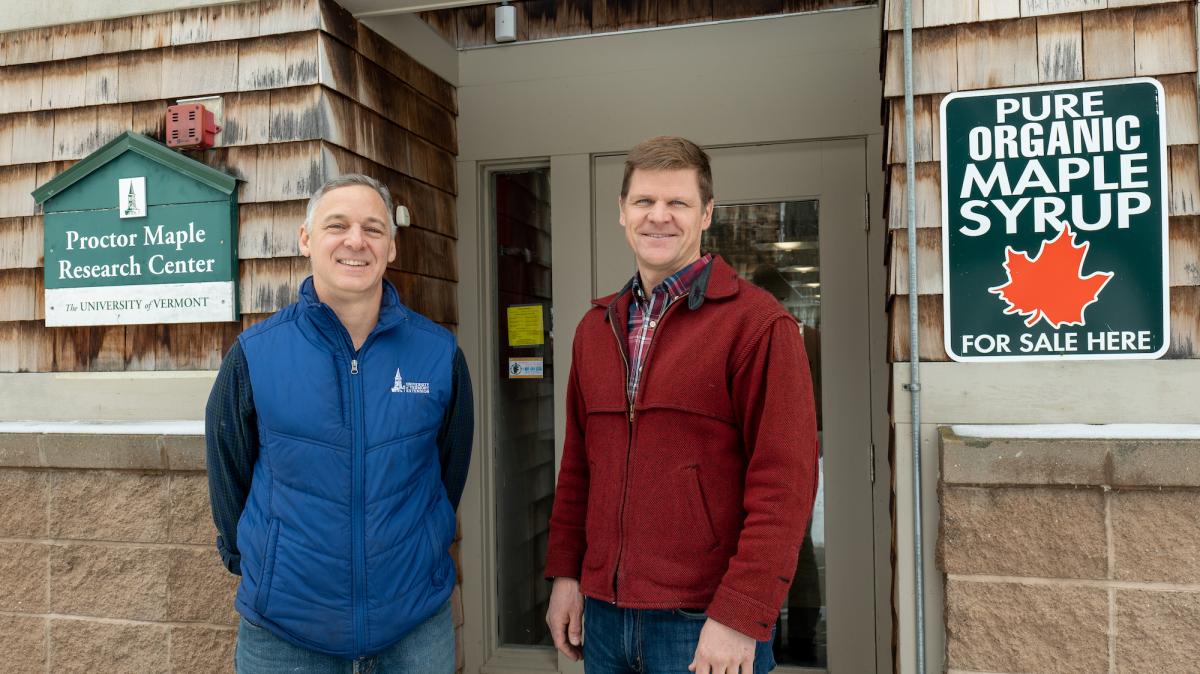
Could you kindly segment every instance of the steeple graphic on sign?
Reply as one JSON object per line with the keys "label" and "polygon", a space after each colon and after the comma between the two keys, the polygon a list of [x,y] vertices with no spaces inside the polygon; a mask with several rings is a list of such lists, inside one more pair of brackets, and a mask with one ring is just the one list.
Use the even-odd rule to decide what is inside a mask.
{"label": "steeple graphic on sign", "polygon": [[404,391],[404,387],[402,377],[400,373],[399,369],[397,369],[395,375],[393,389],[392,387],[391,392],[398,393]]}
{"label": "steeple graphic on sign", "polygon": [[1009,279],[1007,283],[987,289],[991,293],[998,295],[1007,305],[1004,313],[1026,315],[1025,325],[1031,327],[1044,318],[1052,328],[1058,329],[1064,325],[1084,325],[1084,310],[1098,299],[1099,294],[1114,276],[1114,272],[1096,272],[1083,276],[1082,269],[1091,242],[1075,245],[1076,236],[1065,223],[1058,236],[1049,241],[1043,240],[1036,256],[1030,259],[1028,252],[1014,250],[1011,246],[1005,248],[1006,260],[1003,265]]}
{"label": "steeple graphic on sign", "polygon": [[118,178],[118,214],[121,219],[146,217],[147,213],[146,206],[146,190],[145,177]]}

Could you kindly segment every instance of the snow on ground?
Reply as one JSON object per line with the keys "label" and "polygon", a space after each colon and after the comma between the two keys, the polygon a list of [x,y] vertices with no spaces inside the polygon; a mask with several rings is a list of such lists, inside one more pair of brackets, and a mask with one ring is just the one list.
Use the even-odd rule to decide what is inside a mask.
{"label": "snow on ground", "polygon": [[951,425],[952,432],[962,437],[1040,439],[1135,439],[1139,440],[1158,439],[1200,439],[1200,424],[1036,424],[1030,425]]}
{"label": "snow on ground", "polygon": [[111,422],[81,421],[61,421],[57,422],[37,421],[0,421],[0,433],[36,433],[91,434],[154,435],[204,435],[204,421],[176,420],[162,421],[119,421]]}

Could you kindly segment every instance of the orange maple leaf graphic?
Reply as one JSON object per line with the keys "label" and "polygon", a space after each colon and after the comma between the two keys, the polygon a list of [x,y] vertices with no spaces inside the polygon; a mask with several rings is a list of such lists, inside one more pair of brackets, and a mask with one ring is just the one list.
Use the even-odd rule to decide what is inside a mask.
{"label": "orange maple leaf graphic", "polygon": [[1057,237],[1049,241],[1043,240],[1037,256],[1031,259],[1027,252],[1014,250],[1011,246],[1006,247],[1004,267],[1009,277],[1008,283],[988,289],[1007,303],[1004,313],[1026,315],[1025,326],[1031,327],[1043,318],[1055,329],[1065,325],[1084,325],[1083,314],[1086,308],[1097,300],[1100,292],[1115,275],[1113,272],[1095,272],[1087,276],[1081,276],[1084,259],[1090,246],[1090,242],[1075,245],[1075,233],[1065,224]]}

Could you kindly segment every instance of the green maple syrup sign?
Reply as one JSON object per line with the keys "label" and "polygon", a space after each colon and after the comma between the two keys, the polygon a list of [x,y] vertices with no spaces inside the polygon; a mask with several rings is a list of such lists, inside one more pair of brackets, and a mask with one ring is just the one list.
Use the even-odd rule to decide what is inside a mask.
{"label": "green maple syrup sign", "polygon": [[947,96],[941,106],[943,268],[945,350],[956,361],[1159,358],[1168,348],[1167,177],[1162,86],[1153,79],[1140,78],[1077,84],[957,93]]}
{"label": "green maple syrup sign", "polygon": [[33,192],[44,211],[44,243],[45,319],[47,326],[67,326],[228,321],[237,320],[236,273],[236,179],[171,150],[141,134],[124,133]]}

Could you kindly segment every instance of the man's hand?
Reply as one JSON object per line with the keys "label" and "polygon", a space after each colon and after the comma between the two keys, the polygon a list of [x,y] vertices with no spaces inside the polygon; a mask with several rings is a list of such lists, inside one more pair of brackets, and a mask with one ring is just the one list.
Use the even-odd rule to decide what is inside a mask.
{"label": "man's hand", "polygon": [[702,628],[694,658],[688,669],[696,674],[752,674],[756,643],[754,639],[709,618]]}
{"label": "man's hand", "polygon": [[546,619],[556,648],[565,655],[575,661],[582,659],[583,629],[582,621],[583,607],[583,597],[579,590],[579,580],[571,578],[559,577],[554,579]]}

